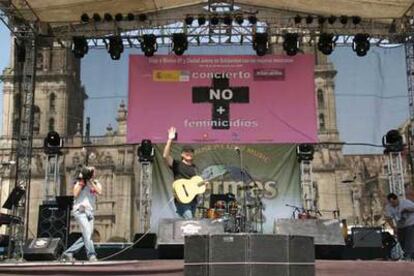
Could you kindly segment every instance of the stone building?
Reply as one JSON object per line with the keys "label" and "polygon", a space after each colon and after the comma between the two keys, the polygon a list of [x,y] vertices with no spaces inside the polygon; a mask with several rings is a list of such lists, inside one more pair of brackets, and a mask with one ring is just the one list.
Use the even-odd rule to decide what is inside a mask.
{"label": "stone building", "polygon": [[[136,147],[126,144],[126,127],[127,111],[124,104],[120,104],[117,116],[118,125],[115,130],[108,126],[106,135],[99,137],[92,137],[90,144],[85,144],[82,137],[84,105],[87,95],[80,79],[80,61],[74,58],[70,50],[56,46],[41,48],[38,55],[34,116],[34,147],[32,163],[32,176],[30,194],[30,205],[29,236],[34,236],[37,230],[38,207],[44,198],[45,166],[47,159],[42,149],[43,139],[50,130],[55,130],[65,138],[65,148],[60,159],[60,184],[62,194],[70,194],[74,175],[78,165],[83,163],[88,155],[89,164],[95,166],[98,172],[99,180],[103,183],[104,191],[97,204],[95,233],[100,241],[119,240],[130,240],[139,228],[138,212],[139,188],[139,166],[136,156]],[[341,218],[353,219],[359,223],[371,222],[380,223],[381,199],[385,193],[384,188],[386,181],[383,156],[343,156],[337,127],[335,101],[335,69],[325,56],[316,51],[315,86],[315,96],[318,107],[317,112],[320,142],[313,162],[314,182],[317,193],[318,207],[325,218],[333,218],[339,209]],[[18,93],[14,86],[12,68],[8,68],[3,72],[4,88],[3,119],[3,131],[0,141],[0,161],[4,162],[12,159],[13,143],[11,139],[15,126],[16,114],[15,110],[19,110]],[[1,202],[5,200],[13,184],[13,167],[3,165],[0,176]],[[277,46],[273,50],[277,52]]]}

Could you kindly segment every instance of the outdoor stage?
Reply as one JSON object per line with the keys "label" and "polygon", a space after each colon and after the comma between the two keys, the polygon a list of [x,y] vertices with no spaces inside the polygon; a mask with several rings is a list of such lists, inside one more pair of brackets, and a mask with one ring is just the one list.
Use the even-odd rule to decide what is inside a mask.
{"label": "outdoor stage", "polygon": [[[84,274],[94,275],[184,275],[184,260],[154,260],[142,261],[138,260],[136,261],[112,261],[91,263],[85,262],[66,263],[52,262],[30,262],[15,264],[17,263],[0,264],[0,275],[86,275]],[[351,275],[356,276],[364,276],[368,275],[385,276],[391,275],[395,276],[404,275],[412,275],[414,268],[414,262],[361,261],[338,261],[316,260],[316,275],[321,276]]]}

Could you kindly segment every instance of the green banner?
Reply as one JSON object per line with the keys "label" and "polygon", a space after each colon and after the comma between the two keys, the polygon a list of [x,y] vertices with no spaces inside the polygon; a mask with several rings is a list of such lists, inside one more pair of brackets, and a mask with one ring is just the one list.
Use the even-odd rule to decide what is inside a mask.
{"label": "green banner", "polygon": [[[208,176],[213,171],[225,168],[225,174],[209,182],[206,193],[200,197],[200,204],[209,207],[209,199],[211,194],[223,194],[230,193],[234,194],[239,206],[244,202],[244,191],[247,191],[247,200],[250,219],[253,223],[253,227],[260,231],[260,221],[263,221],[265,233],[272,233],[274,218],[286,218],[291,216],[292,210],[284,204],[300,205],[300,179],[299,164],[296,159],[296,145],[237,145],[191,145],[195,148],[194,161],[201,176]],[[173,181],[173,175],[162,157],[163,145],[157,145],[153,169],[152,204],[151,224],[155,232],[157,229],[159,220],[163,218],[176,218],[174,203],[170,201],[172,197],[171,185]],[[180,160],[181,145],[173,145],[172,156],[176,159]],[[261,199],[264,209],[262,216],[258,206]],[[243,185],[242,176],[247,184],[250,189],[242,189]],[[242,174],[240,168],[241,164],[246,173]],[[198,218],[203,215],[201,211],[197,214]]]}

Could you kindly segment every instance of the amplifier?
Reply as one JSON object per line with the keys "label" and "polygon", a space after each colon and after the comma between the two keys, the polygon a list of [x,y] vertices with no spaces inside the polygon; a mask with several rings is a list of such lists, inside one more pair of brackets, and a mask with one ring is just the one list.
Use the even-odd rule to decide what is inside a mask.
{"label": "amplifier", "polygon": [[354,227],[351,229],[352,237],[352,241],[353,247],[372,247],[381,248],[383,247],[382,240],[382,228],[380,227]]}
{"label": "amplifier", "polygon": [[24,255],[24,259],[29,261],[38,260],[57,260],[61,254],[63,250],[62,244],[60,238],[36,238],[34,239],[29,239],[26,244],[23,250]]}

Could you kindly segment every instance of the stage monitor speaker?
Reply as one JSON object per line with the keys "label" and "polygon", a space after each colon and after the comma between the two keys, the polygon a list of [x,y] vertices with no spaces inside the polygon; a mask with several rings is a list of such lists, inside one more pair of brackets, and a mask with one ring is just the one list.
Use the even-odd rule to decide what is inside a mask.
{"label": "stage monitor speaker", "polygon": [[53,260],[57,260],[60,256],[64,248],[61,245],[60,238],[36,238],[34,239],[29,239],[26,244],[23,250],[24,256],[23,254],[25,260],[30,261]]}
{"label": "stage monitor speaker", "polygon": [[39,212],[37,233],[37,237],[40,238],[46,237],[53,238],[60,238],[63,247],[67,248],[66,247],[68,243],[68,236],[70,225],[70,207],[68,206],[65,208],[61,208],[56,204],[45,204],[39,206]]}
{"label": "stage monitor speaker", "polygon": [[351,229],[352,237],[352,243],[354,248],[357,247],[371,247],[382,248],[383,245],[382,240],[382,228],[380,227],[354,227]]}
{"label": "stage monitor speaker", "polygon": [[238,275],[252,276],[254,275],[267,276],[292,276],[315,275],[313,238],[309,237],[277,235],[245,234],[224,234],[222,235],[206,235],[186,236],[184,253],[185,261],[185,276],[211,276]]}
{"label": "stage monitor speaker", "polygon": [[133,240],[134,246],[132,247],[139,248],[154,248],[156,247],[157,237],[155,233],[145,233],[147,234],[140,233],[136,233]]}

